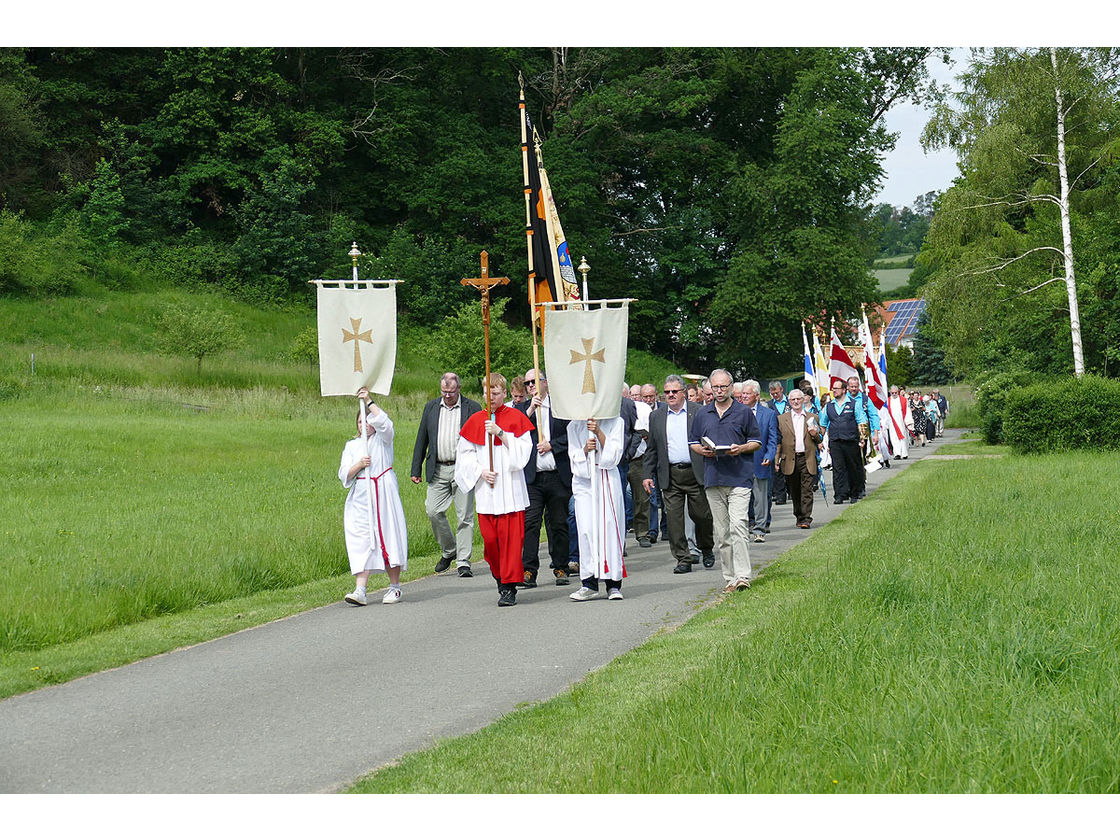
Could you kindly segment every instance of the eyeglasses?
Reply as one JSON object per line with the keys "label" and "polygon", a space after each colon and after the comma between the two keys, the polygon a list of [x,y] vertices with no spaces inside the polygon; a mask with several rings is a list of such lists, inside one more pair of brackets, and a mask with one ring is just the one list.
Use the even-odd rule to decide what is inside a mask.
{"label": "eyeglasses", "polygon": [[665,389],[663,394],[669,395],[681,393],[681,389]]}
{"label": "eyeglasses", "polygon": [[722,391],[727,389],[732,388],[732,384],[722,385],[713,384],[710,386],[713,391],[716,390],[720,390]]}
{"label": "eyeglasses", "polygon": [[536,381],[535,379],[529,379],[525,380],[525,386],[531,385],[535,385]]}

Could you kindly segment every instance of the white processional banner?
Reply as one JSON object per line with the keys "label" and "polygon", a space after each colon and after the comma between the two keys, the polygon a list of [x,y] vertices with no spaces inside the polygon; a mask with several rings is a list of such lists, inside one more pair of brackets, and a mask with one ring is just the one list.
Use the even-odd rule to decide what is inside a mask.
{"label": "white processional banner", "polygon": [[321,392],[323,396],[354,396],[363,385],[375,394],[389,395],[395,366],[396,342],[396,311],[395,284],[384,287],[330,288],[319,286],[317,299],[319,359]]}
{"label": "white processional banner", "polygon": [[628,306],[624,303],[621,307],[583,310],[552,309],[547,314],[548,328],[544,338],[544,357],[553,414],[566,419],[602,419],[619,416],[621,404],[621,390],[625,375],[628,334]]}

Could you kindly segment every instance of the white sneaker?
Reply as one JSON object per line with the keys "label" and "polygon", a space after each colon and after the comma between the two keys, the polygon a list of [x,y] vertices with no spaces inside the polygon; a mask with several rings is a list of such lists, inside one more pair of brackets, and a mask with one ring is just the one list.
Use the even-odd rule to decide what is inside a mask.
{"label": "white sneaker", "polygon": [[392,604],[400,602],[402,595],[402,590],[390,588],[382,598],[382,604]]}
{"label": "white sneaker", "polygon": [[742,591],[746,590],[750,588],[750,583],[749,579],[745,578],[738,578],[734,583],[735,591]]}
{"label": "white sneaker", "polygon": [[344,600],[348,603],[355,605],[362,606],[367,605],[368,601],[365,593],[361,592],[356,589],[355,591],[345,596]]}
{"label": "white sneaker", "polygon": [[610,588],[608,596],[608,600],[623,600],[623,596],[621,592],[620,588]]}
{"label": "white sneaker", "polygon": [[760,532],[754,535],[753,540],[756,543],[764,543],[765,539],[764,535]]}
{"label": "white sneaker", "polygon": [[585,586],[570,594],[570,599],[574,601],[587,601],[598,598],[599,594],[598,590],[593,590]]}

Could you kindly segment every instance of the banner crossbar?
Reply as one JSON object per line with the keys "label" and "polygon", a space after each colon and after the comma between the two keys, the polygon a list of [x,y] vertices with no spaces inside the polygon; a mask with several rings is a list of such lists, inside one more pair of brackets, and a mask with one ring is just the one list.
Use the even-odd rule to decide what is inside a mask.
{"label": "banner crossbar", "polygon": [[597,304],[604,307],[610,304],[623,304],[637,301],[639,299],[629,298],[620,298],[618,299],[584,300],[576,300],[556,302],[557,301],[540,301],[535,304],[539,307],[557,308],[578,307],[588,307],[593,304]]}
{"label": "banner crossbar", "polygon": [[323,279],[309,280],[307,284],[322,288],[340,288],[357,289],[366,288],[385,287],[402,283],[404,281],[397,279],[360,280],[356,281],[349,279],[329,280]]}

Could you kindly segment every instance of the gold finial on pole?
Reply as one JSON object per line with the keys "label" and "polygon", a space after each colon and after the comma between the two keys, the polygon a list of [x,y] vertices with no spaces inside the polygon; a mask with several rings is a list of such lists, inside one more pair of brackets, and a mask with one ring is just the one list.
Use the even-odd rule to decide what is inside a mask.
{"label": "gold finial on pole", "polygon": [[356,284],[358,281],[358,259],[363,253],[357,248],[356,241],[352,243],[352,247],[348,254],[351,258],[352,262],[352,279]]}
{"label": "gold finial on pole", "polygon": [[590,266],[587,262],[585,257],[581,257],[581,260],[577,270],[581,273],[583,282],[583,300],[585,304],[589,298],[587,279],[587,276],[590,270]]}

